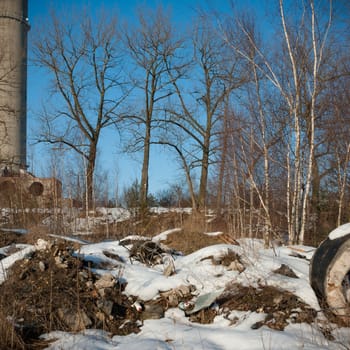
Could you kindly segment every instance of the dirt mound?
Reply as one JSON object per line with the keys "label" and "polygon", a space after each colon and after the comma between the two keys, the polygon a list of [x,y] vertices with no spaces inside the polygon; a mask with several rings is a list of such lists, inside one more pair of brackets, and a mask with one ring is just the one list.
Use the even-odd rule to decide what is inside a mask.
{"label": "dirt mound", "polygon": [[203,233],[192,231],[182,230],[169,235],[165,241],[162,241],[164,244],[176,250],[181,252],[186,255],[191,253],[202,248],[212,245],[218,244],[227,243],[227,235],[220,234],[211,236]]}
{"label": "dirt mound", "polygon": [[114,334],[123,335],[139,331],[140,322],[138,320],[139,316],[132,306],[133,300],[122,294],[124,286],[116,280],[112,283],[103,287],[103,296],[98,283],[100,277],[91,273],[85,262],[72,256],[73,247],[63,245],[53,245],[47,250],[36,251],[31,258],[17,262],[8,274],[7,279],[0,287],[0,304],[2,315],[8,319],[15,327],[17,334],[22,338],[24,343],[30,344],[42,334],[53,330],[76,331],[85,328],[101,328]]}
{"label": "dirt mound", "polygon": [[290,323],[312,323],[317,315],[315,310],[306,304],[299,298],[290,292],[271,286],[264,286],[260,288],[255,288],[251,286],[244,286],[237,284],[232,284],[226,288],[223,294],[217,302],[226,314],[233,310],[244,311],[251,311],[259,313],[266,313],[266,319],[252,326],[256,329],[264,325],[277,330],[282,330]]}

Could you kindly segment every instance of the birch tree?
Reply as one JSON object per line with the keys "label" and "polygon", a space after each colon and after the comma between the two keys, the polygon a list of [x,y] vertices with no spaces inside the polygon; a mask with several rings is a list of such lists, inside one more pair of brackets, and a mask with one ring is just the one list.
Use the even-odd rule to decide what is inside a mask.
{"label": "birch tree", "polygon": [[[285,102],[290,120],[290,131],[286,161],[288,173],[288,179],[286,190],[289,209],[287,214],[289,223],[288,228],[290,241],[303,243],[304,239],[308,205],[312,176],[315,147],[315,122],[317,114],[317,101],[319,90],[320,71],[322,67],[325,46],[332,19],[332,3],[329,1],[329,9],[328,18],[324,26],[316,10],[312,0],[302,4],[300,12],[296,11],[293,17],[289,16],[287,21],[284,2],[279,0],[279,12],[281,23],[281,45],[285,60],[280,56],[282,67],[259,46],[249,30],[239,18],[235,23],[245,35],[259,60],[255,60],[243,46],[243,48],[224,31],[227,42],[243,57],[254,66],[261,76],[271,84],[270,88],[277,90]],[[307,106],[303,105],[302,96],[302,82],[306,82]],[[307,120],[308,130],[304,128],[303,112],[308,109]],[[301,48],[310,53],[306,58],[300,57]],[[308,142],[307,147],[303,147],[303,143],[306,138]]]}
{"label": "birch tree", "polygon": [[193,57],[191,81],[194,86],[189,90],[184,88],[184,84],[180,85],[177,80],[172,79],[178,101],[169,112],[170,117],[168,121],[187,139],[186,152],[192,156],[191,164],[199,169],[199,187],[195,210],[201,210],[205,209],[210,164],[217,145],[217,135],[219,123],[223,113],[225,99],[236,89],[243,85],[248,79],[248,75],[242,69],[240,60],[230,54],[224,42],[218,39],[215,28],[205,16],[199,20],[194,29],[192,39]]}
{"label": "birch tree", "polygon": [[329,155],[329,161],[327,171],[327,176],[335,174],[336,180],[331,182],[329,187],[333,187],[331,183],[336,183],[337,191],[337,204],[336,225],[339,226],[348,221],[349,210],[346,204],[348,201],[350,188],[349,183],[350,157],[350,130],[349,126],[350,120],[350,115],[349,111],[350,105],[350,95],[349,91],[350,79],[347,70],[339,64],[337,67],[338,75],[342,77],[330,85],[329,92],[326,97],[330,104],[330,113],[332,117],[329,122],[325,127],[325,142],[328,146],[326,151]]}

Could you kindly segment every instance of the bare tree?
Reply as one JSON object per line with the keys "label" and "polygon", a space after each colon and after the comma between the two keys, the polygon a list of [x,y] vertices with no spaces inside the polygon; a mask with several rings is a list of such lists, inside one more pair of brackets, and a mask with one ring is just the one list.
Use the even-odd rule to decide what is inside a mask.
{"label": "bare tree", "polygon": [[[153,136],[153,133],[159,124],[160,113],[164,112],[164,106],[162,102],[169,98],[173,94],[172,81],[178,79],[181,72],[182,63],[177,59],[178,52],[182,47],[182,40],[177,37],[173,26],[170,21],[169,13],[166,13],[162,7],[158,7],[153,11],[149,11],[144,8],[141,9],[138,16],[139,23],[138,27],[127,32],[125,36],[127,49],[134,64],[133,66],[134,70],[131,74],[137,101],[134,105],[133,109],[130,114],[125,119],[129,129],[132,130],[132,136],[128,146],[128,151],[138,151],[142,150],[143,155],[141,179],[140,184],[140,205],[143,212],[146,208],[147,204],[150,155],[151,143],[157,143]],[[137,105],[141,106],[141,110],[137,110]],[[169,77],[169,66],[172,74]]]}
{"label": "bare tree", "polygon": [[192,156],[191,165],[200,168],[199,190],[195,209],[204,209],[206,205],[209,170],[211,159],[217,145],[217,138],[219,126],[219,122],[222,118],[226,99],[234,90],[246,83],[249,77],[243,69],[239,58],[228,51],[224,42],[217,37],[215,28],[207,16],[203,16],[198,22],[194,28],[192,39],[193,59],[192,74],[190,78],[193,85],[192,91],[188,92],[184,84],[179,84],[178,80],[172,79],[178,101],[169,111],[170,117],[168,121],[176,128],[177,133],[186,135],[182,138],[187,139],[185,153]]}
{"label": "bare tree", "polygon": [[227,97],[224,103],[223,116],[221,126],[221,132],[219,138],[219,143],[216,162],[218,163],[217,191],[216,196],[216,210],[219,216],[223,206],[224,184],[225,178],[228,159],[228,155],[229,139],[232,132],[230,128],[230,124],[229,119],[233,113],[229,108],[229,98]]}
{"label": "bare tree", "polygon": [[[337,187],[337,216],[336,224],[338,226],[348,221],[347,198],[349,198],[350,187],[349,184],[350,150],[350,131],[349,127],[350,119],[350,115],[349,111],[350,105],[350,95],[349,91],[350,81],[349,76],[341,65],[337,65],[337,70],[341,78],[333,81],[325,98],[329,104],[329,112],[330,118],[326,121],[326,125],[324,125],[325,133],[323,141],[328,147],[323,151],[329,156],[325,159],[328,167],[324,171],[324,178],[328,178],[328,183],[330,188]],[[333,175],[336,180],[332,180]]]}
{"label": "bare tree", "polygon": [[[328,16],[325,22],[321,20],[322,13],[316,10],[312,0],[302,4],[294,17],[286,16],[284,2],[279,0],[279,13],[281,21],[281,35],[279,62],[273,60],[272,56],[265,53],[245,23],[239,19],[235,22],[245,35],[249,42],[248,50],[227,34],[226,39],[237,52],[255,67],[254,71],[271,83],[270,88],[276,89],[285,103],[284,110],[287,110],[291,123],[286,124],[289,137],[286,167],[288,171],[287,192],[289,235],[291,241],[304,242],[305,227],[314,162],[315,146],[315,121],[318,113],[317,104],[319,96],[320,82],[326,42],[332,19],[332,7],[330,2]],[[255,56],[250,55],[251,49],[254,48]],[[261,106],[261,102],[258,98],[257,103]]]}
{"label": "bare tree", "polygon": [[184,141],[175,132],[170,138],[170,134],[168,130],[166,137],[165,137],[157,142],[158,144],[167,146],[174,151],[175,155],[178,159],[180,164],[180,167],[184,172],[188,189],[192,207],[193,211],[197,210],[197,199],[192,176],[192,171],[194,167],[193,163],[189,159],[191,155],[187,153],[187,152],[184,146]]}
{"label": "bare tree", "polygon": [[92,207],[93,195],[93,182],[98,143],[103,129],[116,122],[118,115],[118,109],[126,96],[127,92],[123,89],[121,58],[121,54],[118,50],[118,34],[116,30],[116,19],[101,15],[97,20],[85,15],[80,17],[78,22],[72,18],[70,24],[53,15],[45,31],[36,39],[34,53],[37,64],[48,70],[52,79],[52,98],[55,98],[54,107],[50,109],[46,107],[44,113],[44,126],[37,141],[42,142],[64,144],[84,158],[86,165],[86,195],[88,206]]}

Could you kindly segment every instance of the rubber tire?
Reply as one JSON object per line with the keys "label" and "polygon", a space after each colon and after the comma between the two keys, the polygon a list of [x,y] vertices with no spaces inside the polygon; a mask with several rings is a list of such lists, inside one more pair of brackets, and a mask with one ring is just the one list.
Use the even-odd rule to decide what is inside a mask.
{"label": "rubber tire", "polygon": [[[332,240],[328,238],[322,242],[315,252],[310,263],[310,283],[319,301],[321,306],[328,306],[332,313],[346,323],[350,321],[346,315],[344,318],[344,309],[347,314],[350,312],[350,306],[344,298],[344,301],[338,299],[337,307],[334,307],[332,300],[329,294],[330,286],[326,284],[330,282],[330,277],[334,275],[333,268],[339,258],[344,258],[344,254],[348,254],[349,258],[347,261],[347,270],[343,274],[343,279],[350,270],[350,231],[348,235]],[[340,313],[339,309],[339,301],[343,309]],[[338,294],[343,293],[339,289]],[[340,289],[339,285],[337,288]]]}

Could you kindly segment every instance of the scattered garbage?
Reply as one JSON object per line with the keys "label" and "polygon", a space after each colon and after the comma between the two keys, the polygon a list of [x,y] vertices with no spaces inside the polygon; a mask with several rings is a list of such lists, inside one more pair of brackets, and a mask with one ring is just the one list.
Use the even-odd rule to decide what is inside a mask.
{"label": "scattered garbage", "polygon": [[187,301],[193,298],[194,294],[196,291],[196,287],[193,285],[180,285],[179,287],[175,288],[169,290],[164,292],[160,292],[160,295],[163,300],[165,300],[168,308],[173,307],[178,307],[182,302]]}
{"label": "scattered garbage", "polygon": [[[6,269],[7,259],[12,261],[11,270],[6,270],[6,276],[1,276],[2,270],[0,271],[1,293],[0,308],[4,315],[17,315],[13,320],[16,331],[27,339],[37,338],[41,334],[56,329],[74,332],[88,328],[102,328],[114,334],[124,335],[133,332],[139,332],[141,316],[132,307],[134,300],[123,294],[124,284],[108,272],[100,276],[86,266],[80,255],[75,256],[71,246],[60,242],[39,240],[34,246],[20,246],[21,250],[3,259],[3,265]],[[38,246],[42,249],[34,249]]]}
{"label": "scattered garbage", "polygon": [[183,302],[179,304],[179,308],[185,311],[186,315],[190,315],[200,311],[211,306],[222,293],[223,293],[224,289],[219,290],[201,295],[193,301]]}
{"label": "scattered garbage", "polygon": [[162,258],[162,262],[164,266],[164,269],[163,274],[168,277],[174,274],[175,274],[175,266],[173,257],[169,254],[164,254]]}
{"label": "scattered garbage", "polygon": [[[177,254],[175,251],[160,243],[149,240],[135,240],[129,243],[133,244],[130,249],[130,260],[136,260],[146,265],[151,266],[162,263],[164,257],[168,264],[172,265],[171,260],[168,258],[173,254]],[[168,273],[173,273],[174,271],[172,266],[170,266]],[[126,246],[126,244],[124,241],[123,245]]]}
{"label": "scattered garbage", "polygon": [[228,270],[239,271],[237,272],[242,273],[245,269],[244,263],[242,257],[237,253],[230,249],[228,249],[226,253],[220,256],[215,256],[217,257],[209,256],[201,259],[204,260],[209,259],[212,261],[213,265],[221,265],[226,266]]}
{"label": "scattered garbage", "polygon": [[22,235],[24,235],[28,233],[28,230],[27,229],[19,228],[5,228],[1,227],[0,230],[2,232],[6,233],[8,232],[17,234]]}
{"label": "scattered garbage", "polygon": [[[124,335],[133,332],[137,333],[145,320],[167,317],[166,311],[171,308],[179,308],[190,321],[206,324],[214,322],[216,315],[228,320],[233,325],[236,321],[237,310],[260,314],[257,321],[250,327],[257,329],[263,326],[282,331],[288,324],[301,322],[313,323],[317,314],[315,310],[294,294],[278,288],[266,285],[260,279],[255,286],[246,286],[242,281],[249,272],[251,263],[239,247],[227,247],[220,244],[220,251],[210,250],[197,256],[195,263],[205,260],[202,266],[219,271],[213,278],[229,275],[233,282],[226,282],[225,287],[210,293],[208,286],[186,278],[181,279],[182,267],[179,263],[176,251],[161,243],[142,238],[111,242],[90,254],[88,249],[84,254],[83,248],[90,247],[86,243],[60,237],[49,236],[48,240],[38,240],[28,251],[24,250],[19,259],[3,277],[7,279],[1,288],[2,300],[0,304],[4,314],[17,315],[12,319],[17,331],[22,330],[25,324],[34,338],[38,335],[56,329],[74,332],[87,328],[96,328],[103,329],[114,335]],[[341,271],[342,277],[334,273],[333,281],[341,285],[341,293],[348,304],[350,297],[349,248],[347,235],[331,240],[329,247],[336,247],[334,256],[325,254],[327,248],[319,257],[326,255],[329,262],[326,273],[337,267],[336,271]],[[151,271],[161,281],[159,291],[154,298],[142,300],[142,296],[127,292],[129,280],[123,278],[122,274],[127,264],[133,270]],[[272,272],[292,278],[299,278],[294,271],[280,260],[280,267]],[[5,255],[5,262],[11,251],[4,249],[0,251]],[[320,265],[316,254],[312,264]],[[17,245],[16,249],[22,249],[28,246]],[[308,265],[303,256],[301,264]],[[332,259],[336,256],[341,265]],[[211,285],[216,286],[216,282],[209,281]],[[129,256],[134,265],[130,266]]]}
{"label": "scattered garbage", "polygon": [[295,273],[289,266],[285,264],[281,264],[281,266],[277,269],[273,271],[275,273],[286,276],[292,278],[298,278],[298,277]]}

